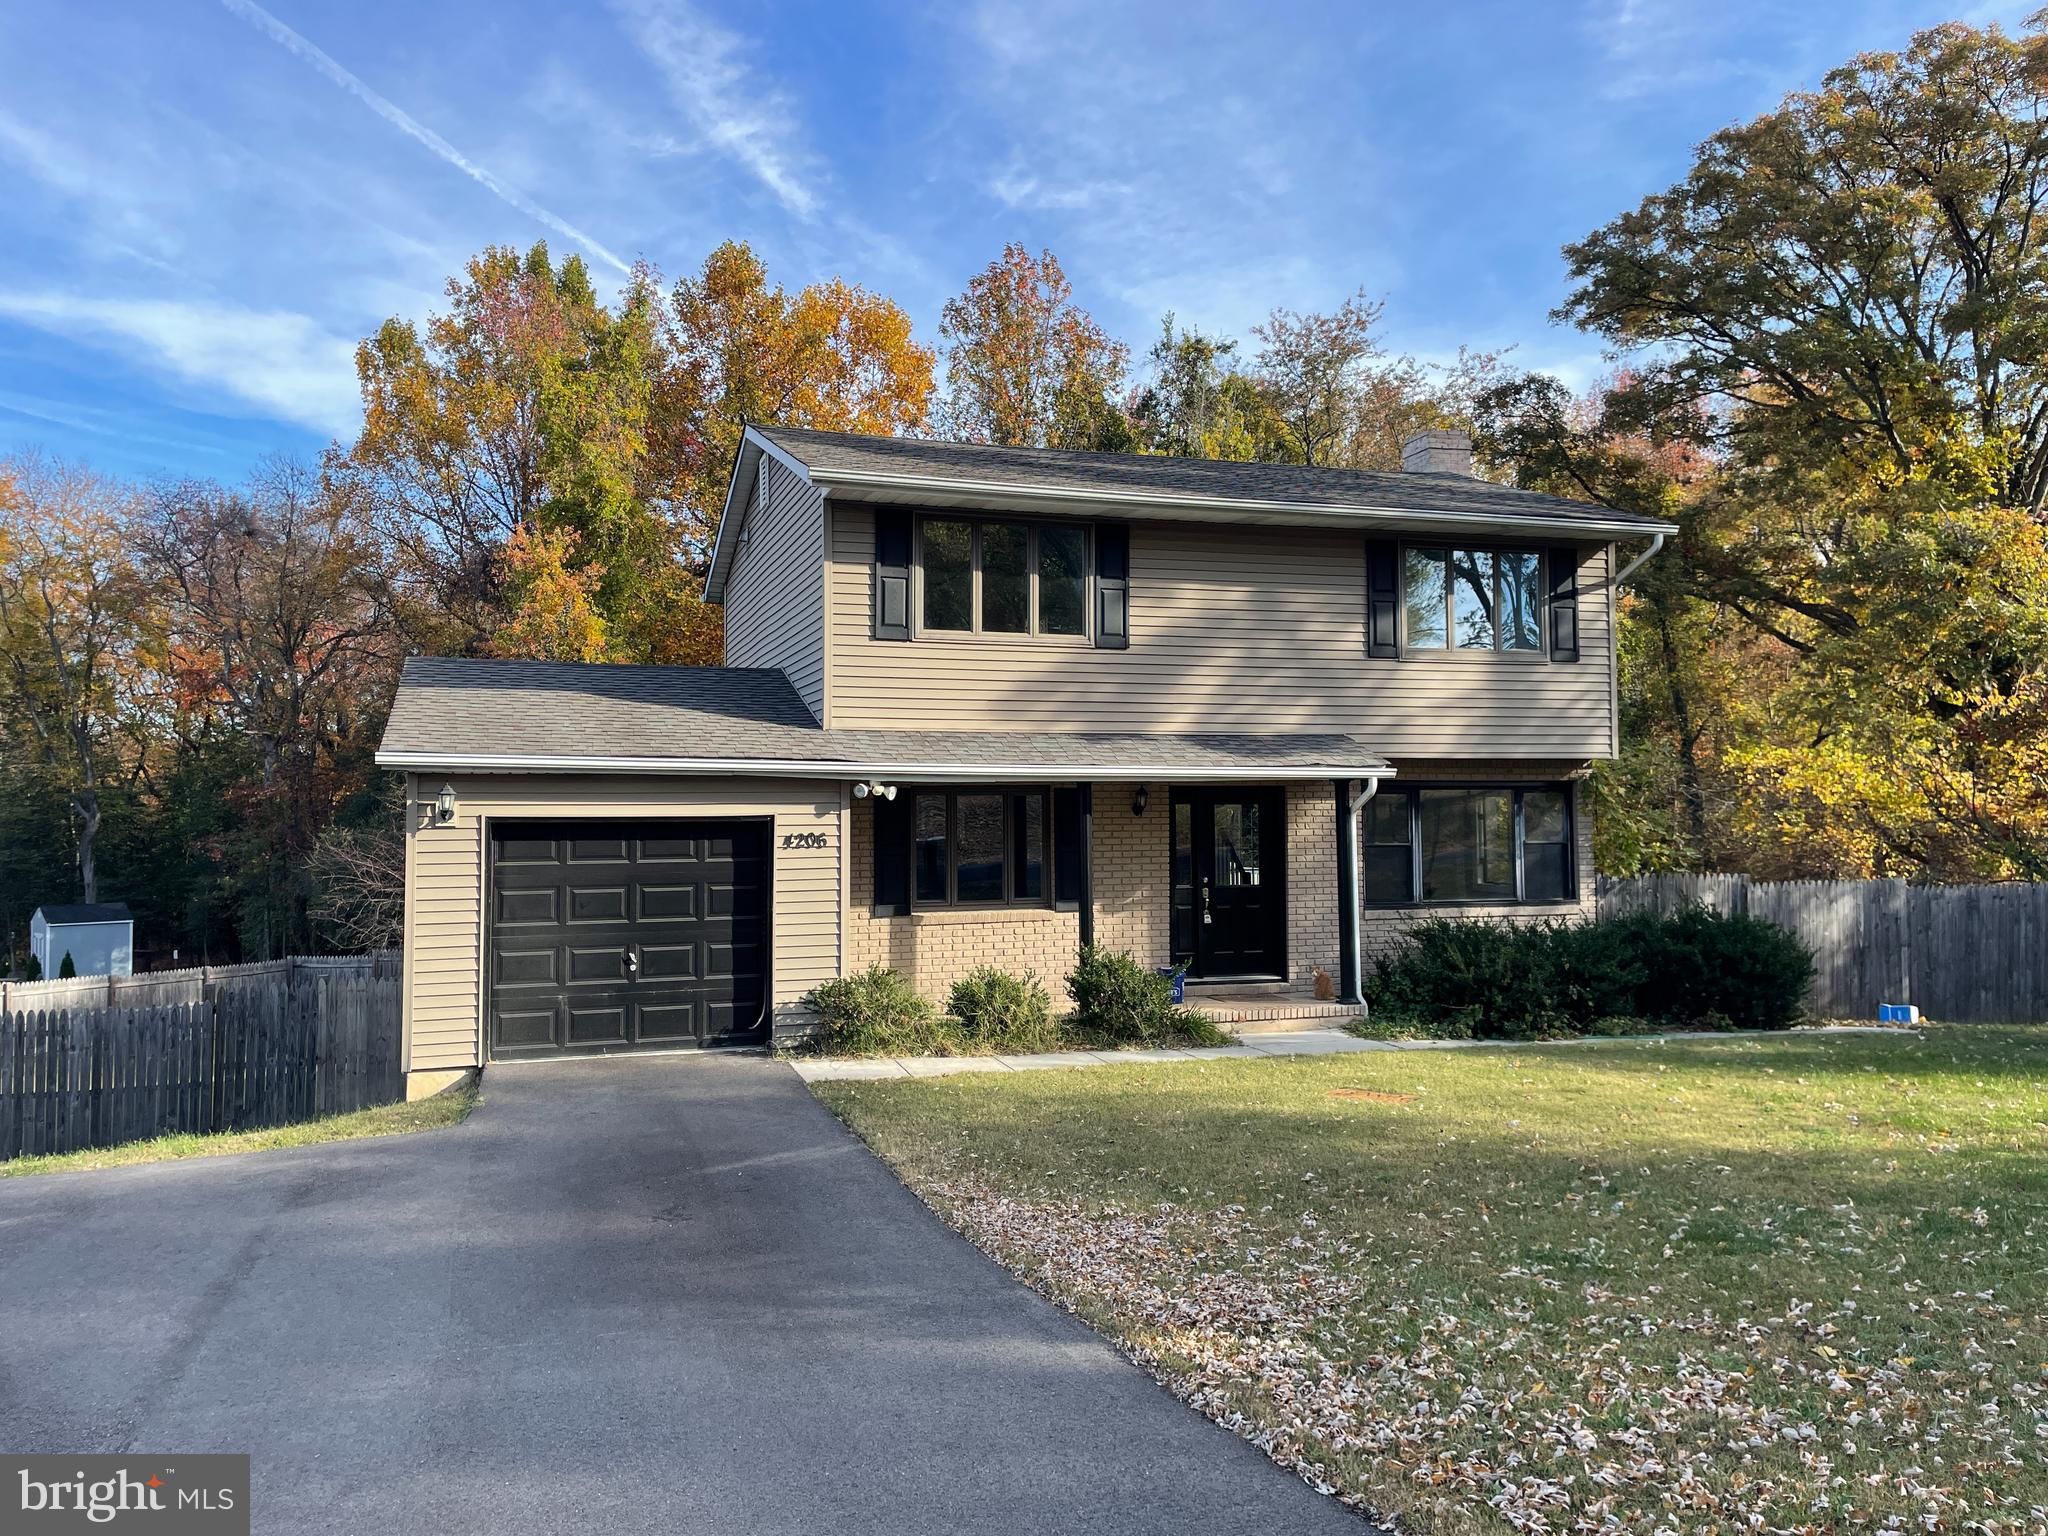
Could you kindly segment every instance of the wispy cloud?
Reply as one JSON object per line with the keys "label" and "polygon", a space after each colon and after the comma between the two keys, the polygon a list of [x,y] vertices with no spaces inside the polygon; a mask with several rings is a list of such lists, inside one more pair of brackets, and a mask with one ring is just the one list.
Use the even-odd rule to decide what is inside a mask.
{"label": "wispy cloud", "polygon": [[[743,62],[741,38],[702,17],[683,0],[614,0],[613,8],[640,50],[659,74],[670,99],[702,137],[753,175],[791,212],[806,220],[817,215],[819,200],[802,175],[797,152],[787,142],[787,125],[794,120],[794,108],[785,95]],[[248,0],[225,0],[240,5]]]}
{"label": "wispy cloud", "polygon": [[1016,166],[987,182],[987,191],[1007,208],[1015,210],[1080,210],[1092,208],[1101,203],[1128,197],[1134,189],[1127,181],[1093,180],[1063,184],[1052,182]]}
{"label": "wispy cloud", "polygon": [[223,391],[273,417],[334,434],[352,431],[359,418],[359,400],[354,380],[353,344],[300,313],[166,299],[146,300],[111,299],[65,293],[0,291],[0,315],[52,332],[140,348],[157,365],[181,380]]}
{"label": "wispy cloud", "polygon": [[597,240],[507,184],[353,74],[317,46],[251,0],[221,0],[226,9],[251,24],[368,106],[371,110],[518,211],[571,240],[623,274],[630,270],[629,264]]}

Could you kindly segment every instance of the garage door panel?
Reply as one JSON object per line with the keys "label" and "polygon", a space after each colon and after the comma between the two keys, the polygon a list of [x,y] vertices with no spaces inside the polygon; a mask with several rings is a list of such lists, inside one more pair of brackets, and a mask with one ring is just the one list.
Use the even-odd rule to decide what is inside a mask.
{"label": "garage door panel", "polygon": [[495,904],[495,919],[500,927],[523,925],[554,925],[559,921],[558,889],[500,889]]}
{"label": "garage door panel", "polygon": [[493,830],[490,1023],[493,1053],[526,1056],[714,1042],[757,1037],[765,1022],[768,949],[769,836],[764,822],[592,823],[507,823]]}
{"label": "garage door panel", "polygon": [[662,1041],[672,1043],[693,1041],[699,1037],[701,1009],[694,1002],[644,1005],[638,1009],[639,1038],[644,1042]]}
{"label": "garage door panel", "polygon": [[620,982],[627,978],[624,950],[613,945],[600,948],[569,948],[567,952],[567,967],[566,980],[571,984]]}
{"label": "garage door panel", "polygon": [[628,921],[628,887],[623,884],[609,886],[573,886],[569,888],[568,921],[572,923],[622,923]]}
{"label": "garage door panel", "polygon": [[701,913],[700,886],[695,884],[673,885],[658,885],[644,884],[639,887],[639,918],[643,922],[696,919]]}
{"label": "garage door panel", "polygon": [[617,1006],[583,1007],[572,1005],[566,1010],[568,1043],[575,1045],[625,1044],[629,1040],[626,1028],[627,1008],[622,1004]]}
{"label": "garage door panel", "polygon": [[642,978],[648,982],[677,979],[702,979],[703,973],[699,963],[699,945],[693,943],[682,945],[643,945],[640,950]]}
{"label": "garage door panel", "polygon": [[559,981],[559,951],[552,946],[545,948],[513,948],[501,945],[494,950],[494,979],[499,986],[542,984],[553,985]]}
{"label": "garage door panel", "polygon": [[501,869],[528,864],[552,865],[559,861],[559,845],[553,838],[501,838],[497,845],[497,861]]}
{"label": "garage door panel", "polygon": [[556,1030],[556,1010],[550,1007],[543,1010],[502,1009],[496,1015],[498,1047],[502,1050],[544,1049],[553,1047]]}

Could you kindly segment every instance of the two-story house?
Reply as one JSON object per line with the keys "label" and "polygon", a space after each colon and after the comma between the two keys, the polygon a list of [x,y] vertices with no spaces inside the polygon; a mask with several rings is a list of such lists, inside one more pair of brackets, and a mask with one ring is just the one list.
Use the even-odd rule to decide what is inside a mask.
{"label": "two-story house", "polygon": [[378,761],[407,775],[405,1062],[417,1089],[493,1059],[761,1041],[807,1023],[803,997],[821,981],[883,961],[936,999],[974,965],[1036,971],[1055,992],[1085,942],[1126,949],[1149,966],[1185,965],[1190,987],[1260,984],[1308,995],[1321,971],[1346,1001],[1387,933],[1422,913],[1574,915],[1591,907],[1587,767],[1617,749],[1614,596],[1625,554],[1645,559],[1669,525],[1477,480],[1460,434],[1421,433],[1395,473],[1001,448],[752,427],[738,450],[706,590],[725,609],[724,667],[666,668],[416,658],[407,665]]}

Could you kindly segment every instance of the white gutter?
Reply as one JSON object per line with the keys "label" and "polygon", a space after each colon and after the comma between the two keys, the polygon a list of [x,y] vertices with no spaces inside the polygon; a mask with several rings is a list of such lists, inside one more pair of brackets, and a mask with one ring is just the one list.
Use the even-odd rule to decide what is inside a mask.
{"label": "white gutter", "polygon": [[1535,517],[1501,513],[1268,499],[1212,497],[1186,493],[1165,494],[1109,488],[1089,489],[904,475],[880,471],[812,468],[808,478],[828,489],[835,485],[903,493],[933,492],[1075,506],[1113,506],[1159,509],[1166,512],[1267,513],[1300,519],[1305,515],[1339,516],[1363,523],[1453,522],[1483,526],[1595,533],[1625,537],[1650,531],[1675,532],[1677,525],[1586,517]]}
{"label": "white gutter", "polygon": [[1175,765],[890,763],[791,759],[703,759],[582,756],[379,752],[374,759],[379,767],[428,772],[517,772],[725,776],[926,783],[995,782],[1013,783],[1068,782],[1080,779],[1127,782],[1194,782],[1319,781],[1368,773],[1391,778],[1391,766],[1367,770],[1356,764],[1199,766]]}
{"label": "white gutter", "polygon": [[[1366,1016],[1367,1008],[1363,1000],[1363,967],[1362,920],[1358,912],[1350,914],[1348,949],[1349,971],[1359,992],[1358,1006],[1361,1017]],[[1358,817],[1363,807],[1376,795],[1380,782],[1379,777],[1368,777],[1363,780],[1363,787],[1350,799],[1349,812],[1352,822],[1352,853],[1356,861],[1360,848],[1356,827]],[[1354,901],[1362,899],[1362,866],[1355,869],[1352,885]]]}

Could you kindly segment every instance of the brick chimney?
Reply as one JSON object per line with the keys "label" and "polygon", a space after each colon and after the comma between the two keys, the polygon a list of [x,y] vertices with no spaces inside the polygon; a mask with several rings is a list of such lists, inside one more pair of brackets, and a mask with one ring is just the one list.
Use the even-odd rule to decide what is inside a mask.
{"label": "brick chimney", "polygon": [[1405,472],[1473,476],[1471,439],[1466,432],[1448,429],[1430,429],[1411,435],[1403,444],[1401,469]]}

